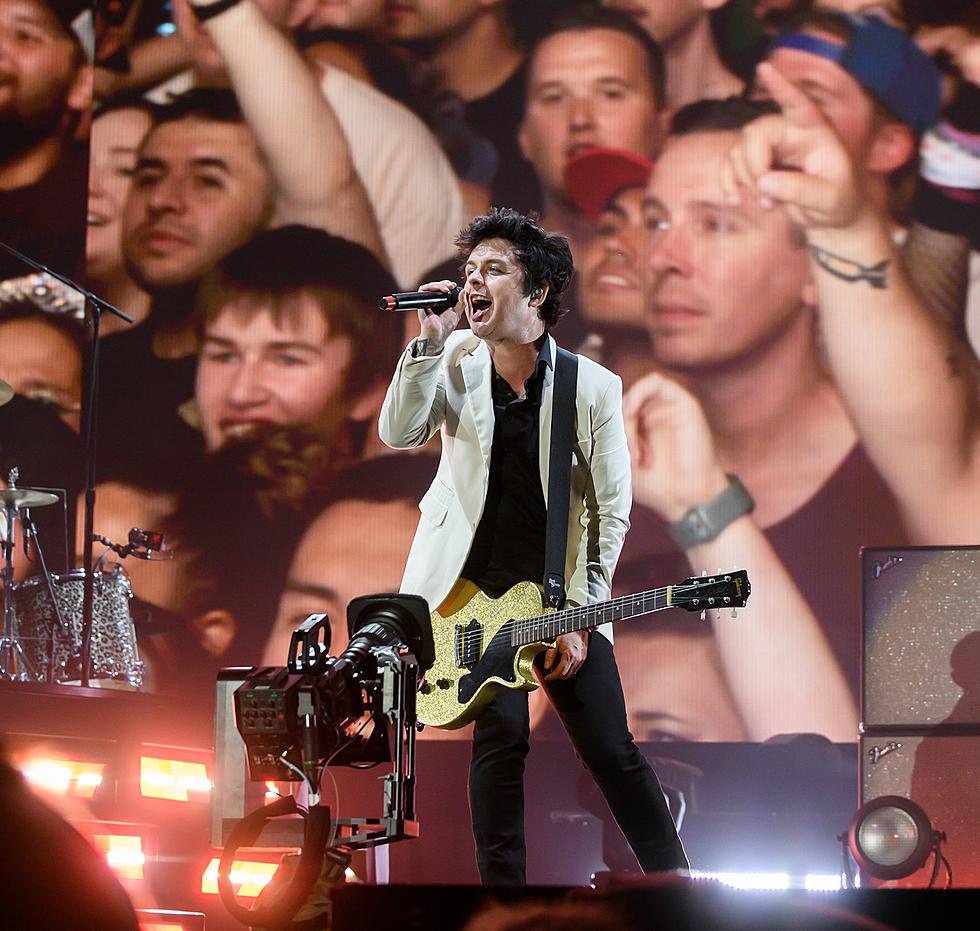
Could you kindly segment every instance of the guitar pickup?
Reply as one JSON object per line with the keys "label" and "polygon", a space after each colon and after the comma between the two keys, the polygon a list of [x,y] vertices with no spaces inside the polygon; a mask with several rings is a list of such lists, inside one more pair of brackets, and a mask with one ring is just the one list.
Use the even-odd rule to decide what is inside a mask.
{"label": "guitar pickup", "polygon": [[454,649],[457,668],[471,668],[478,662],[483,650],[482,645],[482,627],[475,617],[467,626],[456,624],[454,634]]}

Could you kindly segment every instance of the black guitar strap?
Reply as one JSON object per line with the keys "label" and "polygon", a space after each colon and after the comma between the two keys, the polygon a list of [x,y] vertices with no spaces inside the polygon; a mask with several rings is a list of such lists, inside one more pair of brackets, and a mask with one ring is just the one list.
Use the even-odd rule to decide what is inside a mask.
{"label": "black guitar strap", "polygon": [[557,610],[564,606],[566,596],[564,571],[567,540],[570,491],[570,477],[576,406],[578,356],[558,347],[555,366],[549,470],[544,587],[546,603]]}

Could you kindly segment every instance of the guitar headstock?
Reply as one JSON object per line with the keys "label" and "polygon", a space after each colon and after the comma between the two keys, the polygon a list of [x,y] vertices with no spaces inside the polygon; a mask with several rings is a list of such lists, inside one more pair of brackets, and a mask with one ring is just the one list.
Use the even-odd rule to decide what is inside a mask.
{"label": "guitar headstock", "polygon": [[691,577],[671,587],[671,605],[694,613],[712,609],[744,607],[751,591],[751,587],[746,570],[735,570],[704,577]]}

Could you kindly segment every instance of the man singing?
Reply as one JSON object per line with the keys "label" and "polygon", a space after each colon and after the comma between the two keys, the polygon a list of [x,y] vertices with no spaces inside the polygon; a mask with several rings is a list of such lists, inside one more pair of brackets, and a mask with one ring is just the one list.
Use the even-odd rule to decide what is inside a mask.
{"label": "man singing", "polygon": [[[456,240],[466,279],[458,304],[445,312],[420,311],[421,333],[402,354],[379,417],[380,437],[392,448],[422,447],[437,431],[441,433],[441,459],[436,477],[420,504],[421,516],[402,582],[402,591],[422,594],[433,607],[440,605],[460,578],[468,579],[494,598],[525,579],[539,583],[544,576],[547,500],[556,345],[549,332],[563,313],[559,302],[572,277],[573,263],[567,240],[512,210],[499,208],[474,220]],[[623,694],[609,636],[583,631],[560,636],[544,654],[539,675],[580,758],[599,786],[644,871],[687,870],[688,863],[658,780],[628,732]],[[570,606],[606,600],[626,531],[631,503],[630,463],[621,409],[622,387],[618,376],[580,356],[578,367],[571,479],[565,571]],[[469,782],[471,812],[481,879],[486,884],[524,884],[525,871],[523,770],[530,743],[527,692],[502,688],[476,719]],[[449,292],[456,283],[446,280],[425,284],[421,290]],[[470,329],[454,332],[464,311]]]}

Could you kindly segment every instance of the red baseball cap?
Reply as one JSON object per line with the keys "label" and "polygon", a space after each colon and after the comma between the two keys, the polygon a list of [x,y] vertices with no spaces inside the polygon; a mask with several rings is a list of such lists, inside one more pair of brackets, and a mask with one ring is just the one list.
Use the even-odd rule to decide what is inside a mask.
{"label": "red baseball cap", "polygon": [[604,147],[594,147],[581,152],[569,160],[564,170],[564,181],[566,190],[574,202],[590,221],[596,222],[614,195],[625,188],[646,185],[654,165],[653,161],[628,150]]}

